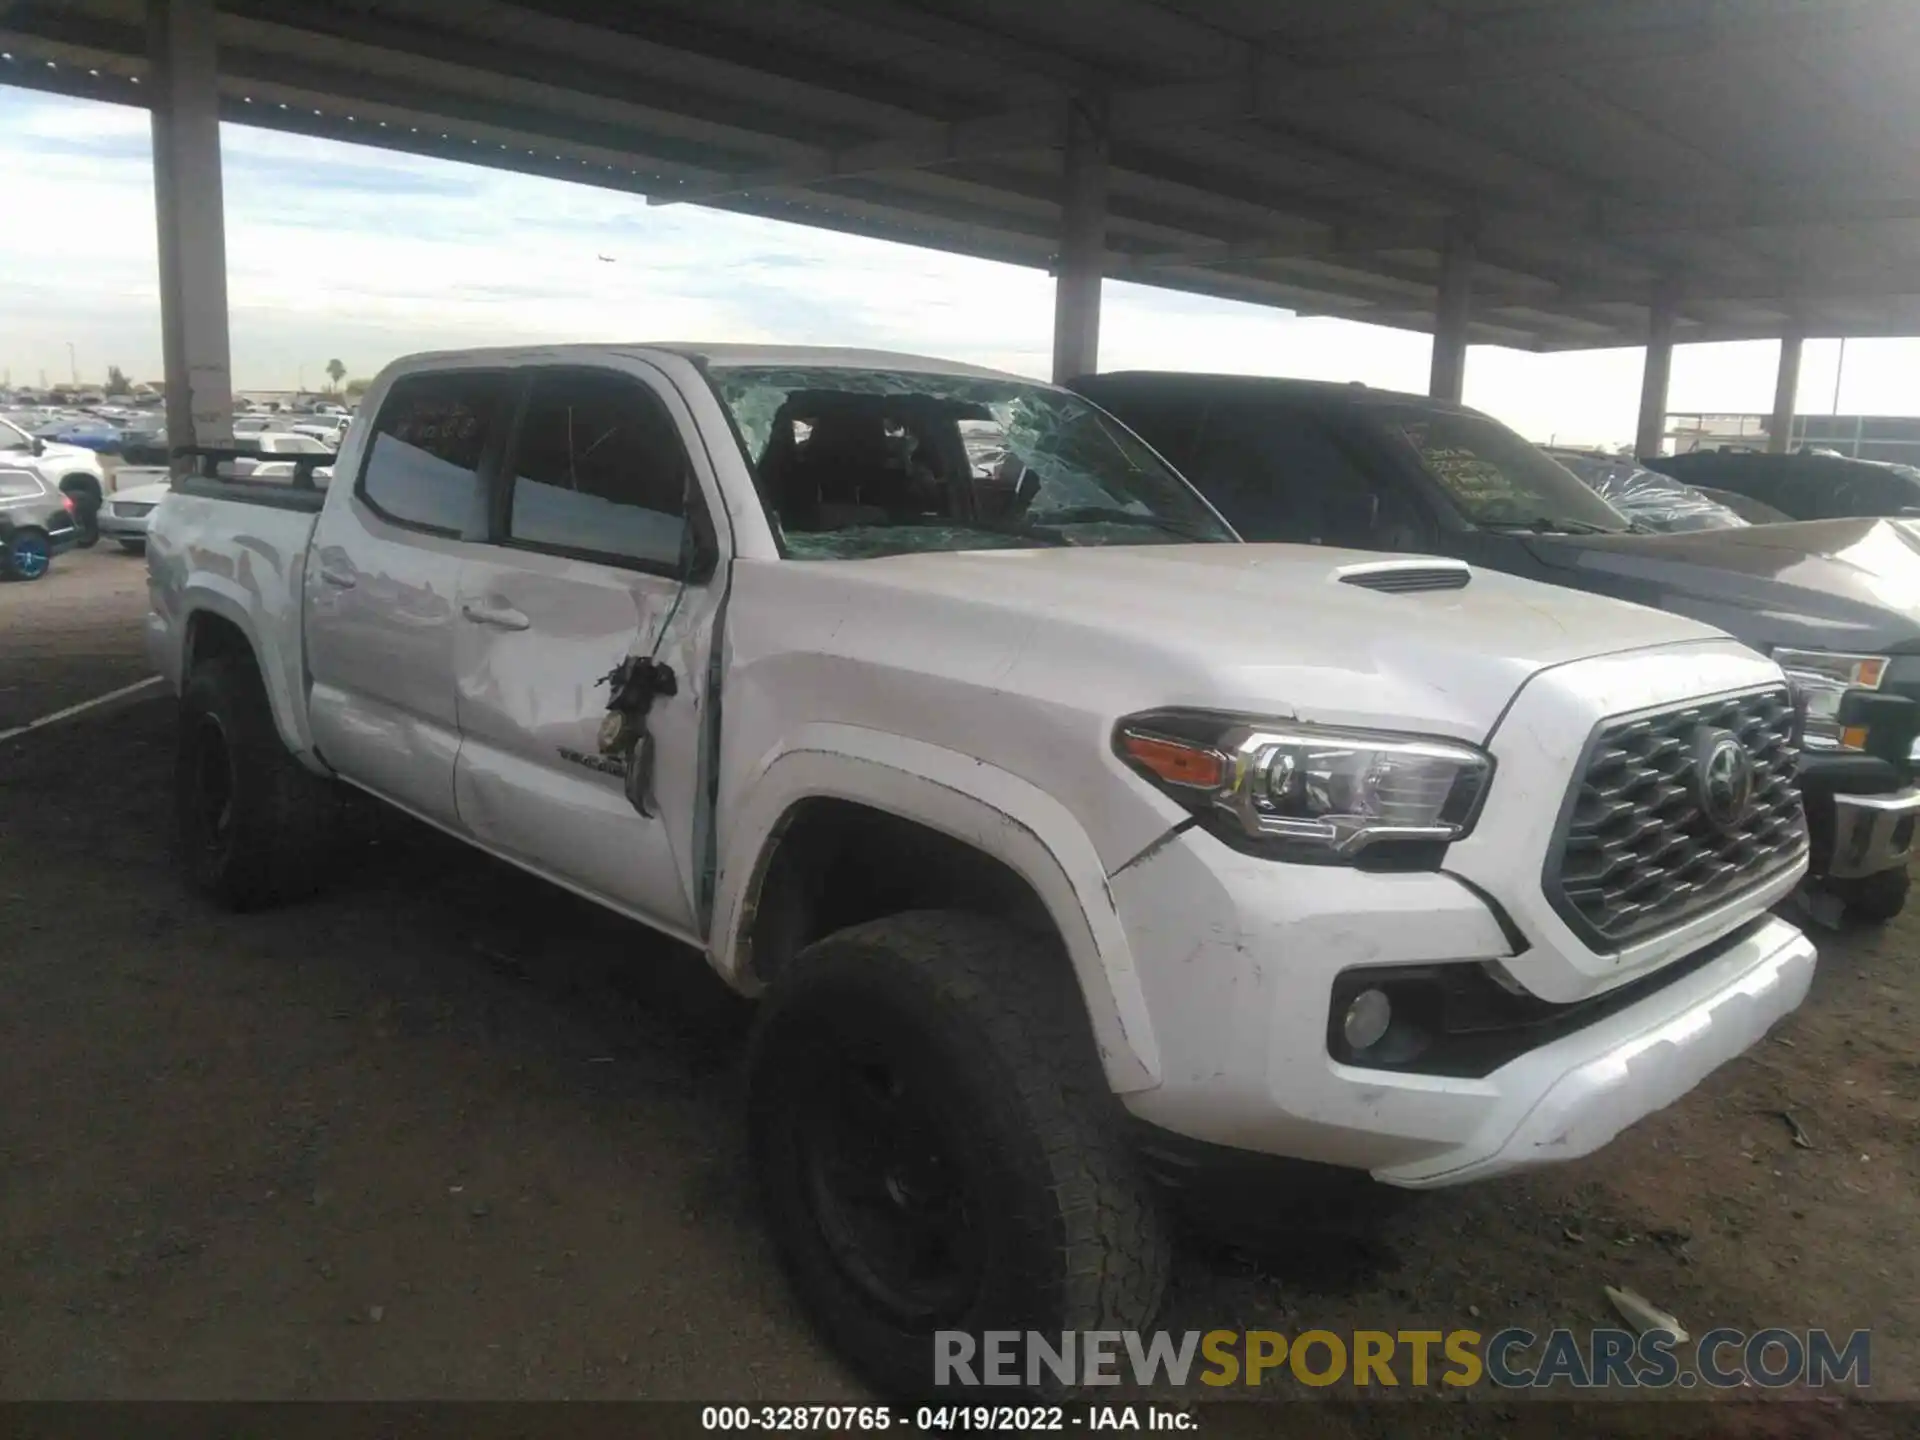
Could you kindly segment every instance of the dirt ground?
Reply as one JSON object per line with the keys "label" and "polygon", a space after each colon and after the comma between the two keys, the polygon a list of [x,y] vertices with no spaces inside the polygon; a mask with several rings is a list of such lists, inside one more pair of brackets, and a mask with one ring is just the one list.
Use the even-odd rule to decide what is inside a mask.
{"label": "dirt ground", "polygon": [[[861,1398],[796,1314],[752,1209],[737,1116],[742,1009],[691,956],[526,877],[403,822],[387,827],[358,871],[325,899],[274,914],[227,917],[186,896],[169,860],[170,706],[155,690],[0,745],[0,1398],[694,1398],[736,1401]],[[1920,917],[1877,931],[1819,935],[1823,960],[1810,1002],[1766,1043],[1595,1157],[1553,1170],[1313,1222],[1273,1196],[1265,1235],[1185,1246],[1163,1323],[1173,1329],[1585,1328],[1614,1322],[1602,1286],[1629,1286],[1678,1316],[1696,1336],[1712,1326],[1871,1329],[1874,1394],[1920,1399],[1920,1269],[1915,1249]],[[45,582],[0,587],[0,730],[142,678],[143,563],[108,548],[62,558]]]}

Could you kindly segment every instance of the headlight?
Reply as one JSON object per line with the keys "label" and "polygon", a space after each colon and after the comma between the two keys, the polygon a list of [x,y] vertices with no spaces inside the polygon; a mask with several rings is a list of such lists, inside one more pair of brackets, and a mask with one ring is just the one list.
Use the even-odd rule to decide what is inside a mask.
{"label": "headlight", "polygon": [[1386,842],[1442,844],[1468,834],[1493,769],[1493,758],[1475,747],[1447,740],[1257,720],[1192,711],[1158,711],[1126,718],[1115,730],[1115,748],[1121,759],[1232,842],[1250,843],[1281,858],[1347,862],[1366,849]]}
{"label": "headlight", "polygon": [[1772,655],[1794,686],[1798,700],[1805,706],[1803,745],[1809,750],[1866,752],[1868,745],[1867,726],[1842,724],[1841,707],[1848,690],[1878,691],[1890,663],[1887,657],[1792,649],[1776,649]]}

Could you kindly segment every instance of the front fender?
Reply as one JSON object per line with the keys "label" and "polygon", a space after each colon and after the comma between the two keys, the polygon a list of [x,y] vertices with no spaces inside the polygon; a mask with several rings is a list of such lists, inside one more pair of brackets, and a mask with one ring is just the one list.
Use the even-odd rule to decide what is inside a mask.
{"label": "front fender", "polygon": [[1160,1083],[1160,1061],[1144,993],[1097,851],[1077,821],[1056,799],[1024,780],[958,752],[860,727],[821,724],[805,726],[750,774],[725,823],[714,923],[714,963],[731,985],[749,994],[757,984],[744,963],[743,927],[750,921],[749,903],[778,838],[781,819],[800,801],[826,797],[857,802],[937,830],[992,856],[1021,876],[1044,903],[1061,937],[1079,982],[1110,1087],[1120,1093],[1149,1089]]}

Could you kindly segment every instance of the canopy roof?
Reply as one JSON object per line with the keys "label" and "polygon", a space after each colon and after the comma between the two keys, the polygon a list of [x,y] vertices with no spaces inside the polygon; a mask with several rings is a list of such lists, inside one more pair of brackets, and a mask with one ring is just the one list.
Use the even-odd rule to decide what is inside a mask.
{"label": "canopy roof", "polygon": [[[1654,295],[1677,296],[1676,340],[1920,333],[1920,17],[1913,0],[1016,0],[599,0],[219,0],[220,84],[228,119],[632,190],[654,203],[701,203],[1027,264],[1048,265],[1059,247],[1062,152],[1070,106],[1082,107],[1109,138],[1108,275],[1413,330],[1433,329],[1440,253],[1449,236],[1470,236],[1475,258],[1471,341],[1547,350],[1644,343]],[[0,80],[138,105],[147,73],[144,0],[0,0]]]}

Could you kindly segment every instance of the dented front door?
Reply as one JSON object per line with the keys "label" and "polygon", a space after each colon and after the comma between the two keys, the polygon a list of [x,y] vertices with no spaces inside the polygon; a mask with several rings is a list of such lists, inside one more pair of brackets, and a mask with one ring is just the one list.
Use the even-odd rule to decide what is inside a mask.
{"label": "dented front door", "polygon": [[[495,518],[497,543],[461,570],[456,667],[461,733],[455,792],[461,820],[483,842],[561,882],[685,937],[696,938],[699,870],[694,843],[702,795],[703,735],[709,704],[707,665],[725,573],[699,561],[687,530],[707,533],[700,478],[694,475],[676,423],[677,397],[625,372],[542,368],[530,376]],[[603,753],[599,740],[610,694],[602,679],[633,654],[655,656],[673,671],[674,694],[656,699],[645,719],[654,758],[643,812],[630,801],[622,757]]]}

